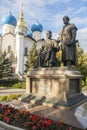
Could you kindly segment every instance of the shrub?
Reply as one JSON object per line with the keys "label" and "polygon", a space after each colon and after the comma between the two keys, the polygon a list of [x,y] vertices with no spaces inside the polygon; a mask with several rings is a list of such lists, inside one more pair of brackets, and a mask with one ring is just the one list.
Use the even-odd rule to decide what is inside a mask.
{"label": "shrub", "polygon": [[0,101],[4,101],[7,100],[7,96],[1,96],[0,99]]}
{"label": "shrub", "polygon": [[11,100],[16,99],[20,96],[22,95],[18,94],[12,94],[14,95],[9,95],[7,96],[7,100]]}
{"label": "shrub", "polygon": [[22,95],[20,94],[12,94],[14,95],[10,94],[12,95],[2,96],[0,97],[0,101],[7,101],[11,100],[16,99],[20,96]]}
{"label": "shrub", "polygon": [[11,87],[14,88],[25,88],[26,84],[25,82],[20,82],[15,84]]}
{"label": "shrub", "polygon": [[14,84],[20,82],[18,81],[20,80],[11,78],[9,79],[0,79],[0,86],[5,86],[9,87],[13,85]]}
{"label": "shrub", "polygon": [[4,87],[7,88],[7,87],[14,88],[25,88],[26,84],[25,81],[21,81],[17,79],[0,79],[0,87]]}

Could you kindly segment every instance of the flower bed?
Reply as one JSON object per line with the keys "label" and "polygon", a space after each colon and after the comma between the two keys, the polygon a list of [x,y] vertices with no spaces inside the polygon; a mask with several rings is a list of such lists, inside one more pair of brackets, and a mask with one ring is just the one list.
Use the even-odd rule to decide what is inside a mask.
{"label": "flower bed", "polygon": [[[57,122],[53,122],[53,121],[44,117],[36,115],[37,114],[33,114],[28,111],[19,110],[14,108],[15,107],[11,107],[8,105],[4,105],[0,104],[0,121],[6,122],[7,124],[18,127],[23,129],[30,130],[72,130],[74,129],[70,126],[63,123],[65,122],[61,121]],[[13,130],[15,129],[11,129],[9,130]]]}

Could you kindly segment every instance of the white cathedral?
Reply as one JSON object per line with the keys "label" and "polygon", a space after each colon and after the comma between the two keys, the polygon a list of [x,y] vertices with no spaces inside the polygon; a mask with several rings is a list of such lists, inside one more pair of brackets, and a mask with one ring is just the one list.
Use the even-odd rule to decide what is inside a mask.
{"label": "white cathedral", "polygon": [[34,23],[31,27],[31,31],[29,34],[29,30],[24,20],[24,15],[22,10],[21,10],[19,15],[19,19],[17,21],[16,18],[12,15],[11,11],[8,16],[7,14],[5,17],[4,16],[1,22],[2,26],[2,31],[0,35],[0,51],[1,49],[2,53],[5,53],[7,57],[9,57],[12,62],[12,69],[15,74],[19,74],[20,72],[21,76],[23,73],[24,75],[25,65],[27,58],[28,53],[31,48],[32,44],[38,40],[41,39],[42,35],[43,27],[39,22]]}

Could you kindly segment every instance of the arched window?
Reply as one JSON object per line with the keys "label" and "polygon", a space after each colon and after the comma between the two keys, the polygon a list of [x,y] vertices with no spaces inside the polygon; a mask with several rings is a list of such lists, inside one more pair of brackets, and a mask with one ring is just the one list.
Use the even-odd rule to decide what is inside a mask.
{"label": "arched window", "polygon": [[11,46],[9,44],[8,49],[8,53],[12,52],[11,51]]}
{"label": "arched window", "polygon": [[25,47],[24,54],[24,56],[27,56],[28,54],[28,49],[29,48]]}

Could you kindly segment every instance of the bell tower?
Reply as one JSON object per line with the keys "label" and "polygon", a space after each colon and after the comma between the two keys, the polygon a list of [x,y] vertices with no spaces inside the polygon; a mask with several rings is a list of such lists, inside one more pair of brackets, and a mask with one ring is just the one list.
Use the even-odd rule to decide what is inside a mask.
{"label": "bell tower", "polygon": [[21,9],[18,22],[17,21],[16,31],[15,29],[16,37],[16,52],[17,64],[16,71],[17,75],[18,73],[23,74],[24,72],[24,38],[28,33],[28,29],[26,24],[24,20],[24,15],[22,10],[22,6]]}

